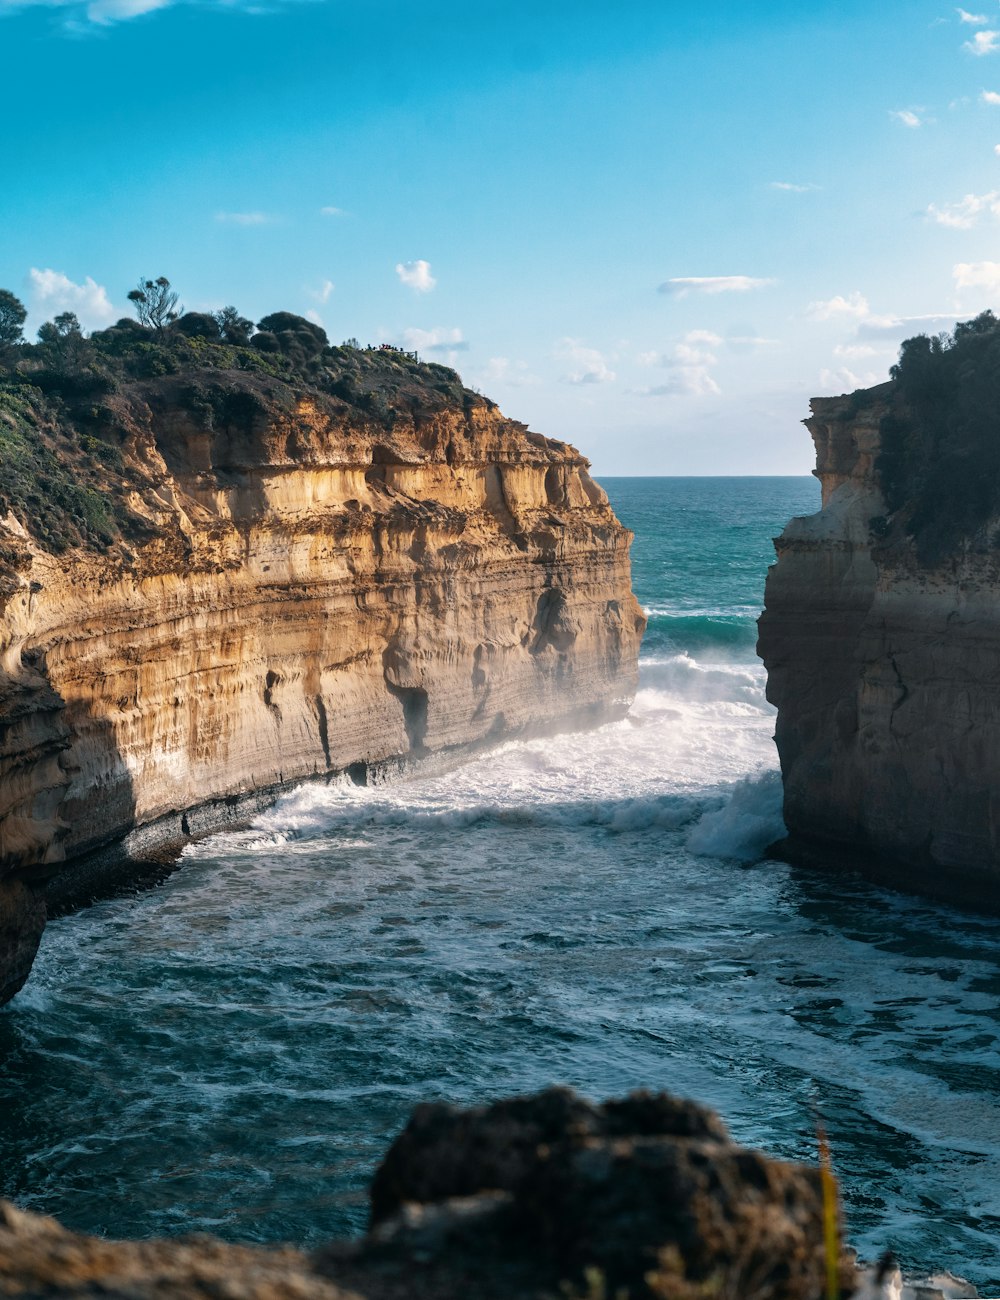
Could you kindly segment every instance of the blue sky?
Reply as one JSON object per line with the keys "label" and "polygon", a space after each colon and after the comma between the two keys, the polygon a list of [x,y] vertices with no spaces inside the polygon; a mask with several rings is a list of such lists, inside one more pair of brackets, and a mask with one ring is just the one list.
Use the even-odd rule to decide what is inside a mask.
{"label": "blue sky", "polygon": [[881,380],[906,334],[939,330],[1000,300],[1000,0],[965,10],[927,0],[687,4],[666,0],[570,1],[232,0],[0,0],[0,38],[8,119],[0,200],[0,281],[30,306],[29,328],[70,307],[93,329],[127,312],[126,294],[141,276],[168,274],[189,309],[234,304],[254,319],[279,308],[313,315],[333,339],[401,342],[449,363],[513,416],[582,447],[600,473],[808,473],[811,443],[799,424],[810,397]]}

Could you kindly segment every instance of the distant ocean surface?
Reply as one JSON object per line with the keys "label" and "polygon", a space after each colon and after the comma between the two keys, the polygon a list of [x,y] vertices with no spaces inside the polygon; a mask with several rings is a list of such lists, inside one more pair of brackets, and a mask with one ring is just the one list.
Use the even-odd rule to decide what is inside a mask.
{"label": "distant ocean surface", "polygon": [[753,645],[772,539],[791,516],[819,508],[813,479],[603,479],[620,518],[635,531],[634,586],[650,617],[639,694],[629,719],[590,733],[513,744],[449,774],[375,788],[302,786],[246,830],[197,845],[164,886],[51,923],[29,986],[0,1016],[0,1194],[80,1229],[119,1236],[209,1230],[234,1239],[312,1243],[363,1228],[367,1180],[416,1101],[435,1097],[470,1103],[565,1082],[598,1099],[639,1087],[666,1088],[718,1107],[737,1139],[781,1156],[814,1161],[817,1116],[825,1121],[846,1200],[851,1240],[869,1257],[891,1246],[909,1268],[951,1267],[996,1294],[1000,1272],[1000,924],[844,879],[803,874],[759,855],[782,830],[771,712]]}

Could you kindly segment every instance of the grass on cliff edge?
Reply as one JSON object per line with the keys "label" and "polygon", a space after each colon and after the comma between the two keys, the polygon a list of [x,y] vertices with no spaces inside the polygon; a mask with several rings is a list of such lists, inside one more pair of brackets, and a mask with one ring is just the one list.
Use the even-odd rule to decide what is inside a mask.
{"label": "grass on cliff edge", "polygon": [[[86,436],[72,440],[61,437],[48,412],[37,403],[31,392],[0,382],[0,516],[13,515],[46,549],[58,554],[76,543],[104,549],[120,534],[128,514],[122,501],[104,492],[102,467],[118,453]],[[0,558],[12,563],[17,557],[3,553]]]}

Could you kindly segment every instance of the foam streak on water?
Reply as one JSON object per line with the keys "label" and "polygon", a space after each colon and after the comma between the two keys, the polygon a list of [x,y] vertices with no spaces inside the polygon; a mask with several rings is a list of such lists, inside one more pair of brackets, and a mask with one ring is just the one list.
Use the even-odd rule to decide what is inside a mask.
{"label": "foam streak on water", "polygon": [[250,829],[199,845],[165,886],[52,924],[28,991],[0,1016],[0,1192],[86,1229],[127,1235],[209,1228],[234,1238],[318,1240],[363,1224],[363,1190],[380,1153],[418,1099],[473,1101],[565,1081],[597,1097],[639,1086],[666,1087],[718,1106],[738,1138],[784,1156],[813,1159],[816,1112],[828,1126],[855,1240],[871,1253],[892,1244],[912,1268],[948,1265],[987,1285],[1000,1279],[999,924],[879,890],[853,879],[810,878],[760,856],[780,830],[780,795],[761,669],[747,648],[770,537],[790,514],[813,508],[814,484],[799,480],[612,483],[613,501],[636,534],[636,589],[653,614],[640,691],[630,718],[590,733],[513,744],[445,775],[371,788],[309,785],[289,794]]}

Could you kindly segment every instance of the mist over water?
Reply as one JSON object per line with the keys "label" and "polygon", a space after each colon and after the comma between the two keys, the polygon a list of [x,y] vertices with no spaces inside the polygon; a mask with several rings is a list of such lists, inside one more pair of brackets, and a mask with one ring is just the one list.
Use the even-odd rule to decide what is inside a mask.
{"label": "mist over water", "polygon": [[985,1286],[1000,1280],[1000,923],[885,892],[854,879],[815,877],[760,858],[782,829],[771,712],[752,645],[771,539],[789,517],[818,508],[813,479],[609,480],[612,503],[635,533],[635,588],[650,616],[639,695],[628,719],[593,732],[513,744],[446,774],[362,789],[346,783],[296,789],[245,832],[217,837],[187,852],[183,868],[155,891],[103,903],[50,925],[29,988],[0,1015],[0,1193],[86,1230],[126,1236],[208,1229],[235,1239],[315,1241],[362,1228],[370,1172],[416,1102],[436,1096],[466,1103],[566,1082],[597,1098],[639,1087],[668,1088],[717,1106],[738,1139],[790,1158],[815,1159],[815,1115],[824,1117],[847,1202],[851,1239],[870,1255],[892,1245],[910,1267],[949,1266]]}

